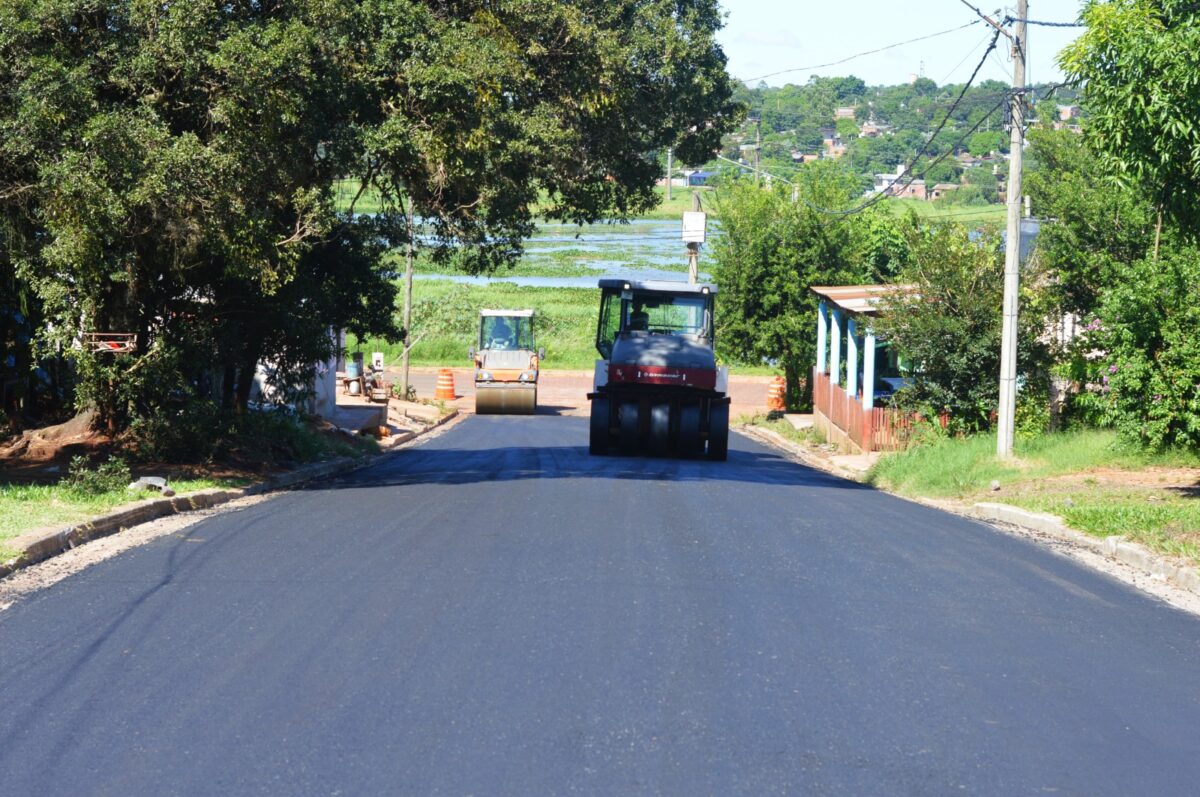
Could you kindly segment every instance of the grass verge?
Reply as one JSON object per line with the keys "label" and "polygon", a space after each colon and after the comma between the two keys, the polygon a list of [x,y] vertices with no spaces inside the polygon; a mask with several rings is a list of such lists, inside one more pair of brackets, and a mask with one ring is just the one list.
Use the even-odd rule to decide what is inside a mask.
{"label": "grass verge", "polygon": [[[25,532],[48,526],[65,525],[106,514],[130,503],[160,496],[155,490],[131,491],[123,487],[96,493],[78,490],[64,484],[44,485],[0,485],[0,562],[15,556],[18,552],[5,543]],[[241,477],[222,478],[190,478],[170,481],[170,485],[179,496],[207,489],[245,486],[251,480]]]}
{"label": "grass verge", "polygon": [[[1098,537],[1121,535],[1160,553],[1182,557],[1200,566],[1200,453],[1192,451],[1148,452],[1119,447],[1115,433],[1103,430],[1085,430],[1045,435],[1017,443],[1015,460],[1006,463],[995,458],[995,438],[991,435],[941,441],[884,456],[867,476],[869,482],[906,495],[951,498],[967,501],[999,501],[1034,511],[1059,515],[1070,527]],[[990,489],[993,480],[1001,486],[998,492]]]}

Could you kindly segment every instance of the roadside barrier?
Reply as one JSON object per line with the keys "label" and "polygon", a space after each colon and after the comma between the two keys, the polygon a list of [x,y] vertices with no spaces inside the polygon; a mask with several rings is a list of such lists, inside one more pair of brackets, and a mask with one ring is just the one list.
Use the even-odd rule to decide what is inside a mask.
{"label": "roadside barrier", "polygon": [[770,411],[784,411],[786,406],[785,400],[786,392],[786,384],[784,379],[777,375],[770,384],[767,395],[767,409]]}
{"label": "roadside barrier", "polygon": [[435,392],[435,398],[442,400],[453,400],[456,398],[453,372],[449,369],[439,369]]}

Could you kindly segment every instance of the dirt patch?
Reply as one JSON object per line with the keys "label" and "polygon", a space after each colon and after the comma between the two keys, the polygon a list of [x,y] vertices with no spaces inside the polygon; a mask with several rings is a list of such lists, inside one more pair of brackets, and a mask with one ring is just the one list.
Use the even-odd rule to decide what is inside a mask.
{"label": "dirt patch", "polygon": [[1069,485],[1116,487],[1136,487],[1160,489],[1200,496],[1200,468],[1183,468],[1149,467],[1137,470],[1127,470],[1104,468],[1091,470],[1043,479],[1045,482]]}

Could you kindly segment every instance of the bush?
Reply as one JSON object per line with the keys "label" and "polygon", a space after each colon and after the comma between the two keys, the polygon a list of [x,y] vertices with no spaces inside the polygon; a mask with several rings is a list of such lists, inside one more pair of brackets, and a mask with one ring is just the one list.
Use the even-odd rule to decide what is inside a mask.
{"label": "bush", "polygon": [[[899,280],[912,286],[913,291],[896,291],[875,323],[876,332],[894,346],[904,362],[913,364],[912,383],[896,393],[896,402],[902,409],[931,417],[947,412],[951,434],[972,433],[989,428],[998,403],[1002,316],[1003,262],[998,235],[989,232],[974,240],[964,227],[953,222],[919,223],[907,230],[911,262],[903,269]],[[1037,340],[1043,326],[1037,313],[1027,312],[1020,315],[1018,376],[1024,385],[1039,384],[1049,355],[1046,347]]]}
{"label": "bush", "polygon": [[65,482],[72,490],[89,495],[96,495],[125,489],[131,480],[131,473],[127,464],[120,457],[111,457],[94,468],[90,467],[86,456],[76,456],[71,461]]}
{"label": "bush", "polygon": [[1143,259],[1121,268],[1119,278],[1103,292],[1099,316],[1089,323],[1081,346],[1104,355],[1085,361],[1087,386],[1091,394],[1081,402],[1095,404],[1103,421],[1117,429],[1123,439],[1154,449],[1200,446],[1200,314],[1200,248],[1189,247],[1165,252],[1160,260]]}

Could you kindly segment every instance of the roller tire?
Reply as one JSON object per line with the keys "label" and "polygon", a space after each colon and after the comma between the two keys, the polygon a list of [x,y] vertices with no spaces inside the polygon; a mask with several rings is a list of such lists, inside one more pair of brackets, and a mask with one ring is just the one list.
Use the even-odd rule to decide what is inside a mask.
{"label": "roller tire", "polygon": [[671,406],[666,403],[657,403],[650,406],[649,441],[649,447],[652,454],[656,456],[664,456],[669,453],[670,443],[670,430]]}
{"label": "roller tire", "polygon": [[702,449],[700,404],[682,404],[679,409],[678,452],[681,457],[690,458],[699,456]]}
{"label": "roller tire", "polygon": [[728,454],[729,419],[729,405],[725,403],[711,405],[710,412],[708,446],[708,459],[715,461],[726,461]]}
{"label": "roller tire", "polygon": [[610,413],[610,404],[608,398],[597,397],[592,400],[589,434],[589,454],[601,456],[609,453],[610,443],[609,417]]}
{"label": "roller tire", "polygon": [[624,455],[635,455],[639,453],[640,402],[635,401],[623,401],[618,407],[618,443],[620,452]]}

